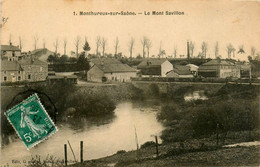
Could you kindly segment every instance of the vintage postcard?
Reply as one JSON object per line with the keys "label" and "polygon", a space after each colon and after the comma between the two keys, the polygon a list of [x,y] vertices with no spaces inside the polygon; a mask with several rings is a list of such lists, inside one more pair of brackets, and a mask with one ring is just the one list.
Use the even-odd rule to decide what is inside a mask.
{"label": "vintage postcard", "polygon": [[260,160],[260,32],[260,2],[256,0],[247,1],[241,0],[114,0],[1,0],[0,48],[1,108],[0,130],[1,136],[0,167],[55,167],[68,166],[77,167],[81,166],[92,167],[98,166],[131,167],[212,166],[260,166]]}

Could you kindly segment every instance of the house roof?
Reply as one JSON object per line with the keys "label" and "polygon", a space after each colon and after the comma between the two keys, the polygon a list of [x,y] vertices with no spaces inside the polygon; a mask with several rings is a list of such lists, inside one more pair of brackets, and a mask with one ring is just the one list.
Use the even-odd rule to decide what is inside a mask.
{"label": "house roof", "polygon": [[1,45],[1,46],[0,50],[3,51],[21,51],[18,46],[8,45]]}
{"label": "house roof", "polygon": [[192,64],[187,64],[186,66],[190,67],[199,68],[199,66]]}
{"label": "house roof", "polygon": [[214,60],[210,60],[210,61],[203,64],[200,66],[211,66],[226,65],[234,65],[234,63],[230,62],[231,61],[216,59],[212,59]]}
{"label": "house roof", "polygon": [[136,69],[135,69],[131,67],[126,64],[122,64],[123,63],[119,64],[106,64],[102,65],[98,64],[95,65],[105,73],[118,72],[136,72]]}
{"label": "house roof", "polygon": [[20,65],[17,61],[10,61],[4,60],[2,61],[1,62],[1,70],[4,71],[21,71],[22,69]]}
{"label": "house roof", "polygon": [[141,68],[146,68],[153,67],[157,67],[161,66],[161,63],[162,65],[165,61],[169,61],[166,59],[146,59],[144,60],[136,67]]}
{"label": "house roof", "polygon": [[176,65],[172,68],[174,69],[168,72],[169,73],[174,72],[180,75],[191,75],[191,73],[188,66]]}
{"label": "house roof", "polygon": [[216,59],[212,59],[214,60],[211,60],[208,62],[201,65],[198,70],[201,71],[218,71],[216,70],[220,67],[218,66],[234,66],[234,63],[231,62],[226,60]]}
{"label": "house roof", "polygon": [[104,64],[118,64],[122,63],[118,60],[114,58],[92,58],[90,61],[95,64],[98,65],[103,63]]}
{"label": "house roof", "polygon": [[47,63],[37,59],[30,58],[26,58],[21,60],[18,62],[22,65],[47,65]]}

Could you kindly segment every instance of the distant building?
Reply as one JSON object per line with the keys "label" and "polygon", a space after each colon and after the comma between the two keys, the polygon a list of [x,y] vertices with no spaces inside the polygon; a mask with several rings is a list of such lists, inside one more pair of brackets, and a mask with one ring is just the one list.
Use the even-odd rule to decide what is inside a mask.
{"label": "distant building", "polygon": [[114,81],[123,82],[127,82],[131,81],[131,77],[136,77],[136,69],[132,68],[125,64],[120,63],[116,64],[97,64],[93,65],[87,73],[87,81],[98,82]]}
{"label": "distant building", "polygon": [[251,70],[251,66],[250,63],[238,62],[236,64],[240,70],[240,77],[243,78],[251,78],[251,72],[252,74]]}
{"label": "distant building", "polygon": [[173,65],[166,59],[144,59],[137,67],[137,69],[141,70],[142,76],[157,76],[166,77],[166,73],[172,70],[173,70]]}
{"label": "distant building", "polygon": [[175,65],[174,64],[173,70],[170,71],[166,73],[166,77],[175,78],[192,78],[194,77],[190,70],[190,67],[189,66]]}
{"label": "distant building", "polygon": [[16,61],[12,61],[5,60],[1,61],[1,83],[6,82],[11,82],[24,81],[24,75],[25,73],[21,67],[21,65]]}
{"label": "distant building", "polygon": [[195,76],[199,75],[198,74],[198,70],[199,66],[192,64],[188,64],[185,66],[189,67],[190,72]]}
{"label": "distant building", "polygon": [[203,77],[210,77],[225,78],[229,77],[240,78],[240,67],[229,61],[225,60],[217,59],[215,59],[201,65],[198,70],[198,74]]}
{"label": "distant building", "polygon": [[4,60],[13,61],[17,61],[21,59],[22,58],[21,51],[18,46],[11,45],[13,44],[11,42],[10,45],[1,45],[1,49],[0,47],[1,53],[1,59]]}
{"label": "distant building", "polygon": [[48,76],[48,65],[47,63],[37,59],[31,58],[25,58],[27,59],[23,59],[18,62],[21,66],[21,67],[25,73],[25,80],[29,82],[45,81],[47,76]]}

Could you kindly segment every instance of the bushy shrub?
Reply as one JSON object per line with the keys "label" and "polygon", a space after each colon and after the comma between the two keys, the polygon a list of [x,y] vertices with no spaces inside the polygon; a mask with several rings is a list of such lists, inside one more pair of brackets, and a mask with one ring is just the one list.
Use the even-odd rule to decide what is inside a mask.
{"label": "bushy shrub", "polygon": [[145,142],[144,144],[142,144],[140,148],[142,149],[145,148],[152,146],[156,146],[156,143],[153,141],[149,141]]}

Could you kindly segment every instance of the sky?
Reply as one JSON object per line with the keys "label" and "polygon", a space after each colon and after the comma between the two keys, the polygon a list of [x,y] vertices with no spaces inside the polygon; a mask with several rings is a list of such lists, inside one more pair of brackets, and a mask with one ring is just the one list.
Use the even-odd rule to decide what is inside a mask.
{"label": "sky", "polygon": [[[37,48],[43,48],[43,38],[48,49],[54,51],[54,43],[57,38],[59,42],[58,52],[63,53],[63,42],[65,38],[68,40],[67,49],[67,54],[71,51],[75,51],[75,38],[80,35],[81,39],[80,51],[82,51],[83,41],[86,36],[91,48],[90,53],[96,53],[95,41],[97,36],[104,37],[107,41],[107,46],[106,53],[114,53],[114,44],[117,36],[119,40],[119,52],[122,52],[124,56],[129,56],[128,45],[132,36],[135,40],[133,55],[134,57],[142,52],[141,39],[145,36],[152,41],[152,46],[150,50],[150,55],[158,55],[160,45],[167,55],[172,55],[176,46],[178,55],[187,55],[186,45],[187,41],[193,41],[195,45],[194,55],[198,55],[201,50],[201,45],[204,40],[208,45],[208,56],[214,59],[214,46],[217,40],[219,44],[220,54],[223,58],[227,57],[226,45],[230,43],[238,50],[240,45],[244,45],[246,54],[240,55],[236,55],[236,59],[245,60],[250,53],[250,49],[253,45],[259,53],[260,49],[260,1],[226,1],[184,0],[180,1],[168,0],[73,0],[1,0],[1,18],[9,18],[5,24],[1,21],[2,25],[1,30],[1,44],[8,44],[10,37],[13,45],[19,45],[18,38],[21,37],[23,43],[23,47],[22,51],[29,51],[34,50],[34,36],[38,36]],[[79,13],[81,11],[105,12],[126,11],[140,13],[134,16],[75,16],[73,12]],[[146,12],[157,11],[177,11],[184,12],[184,15],[173,15],[169,16],[165,15],[158,16],[150,15],[144,15],[145,10]]]}

